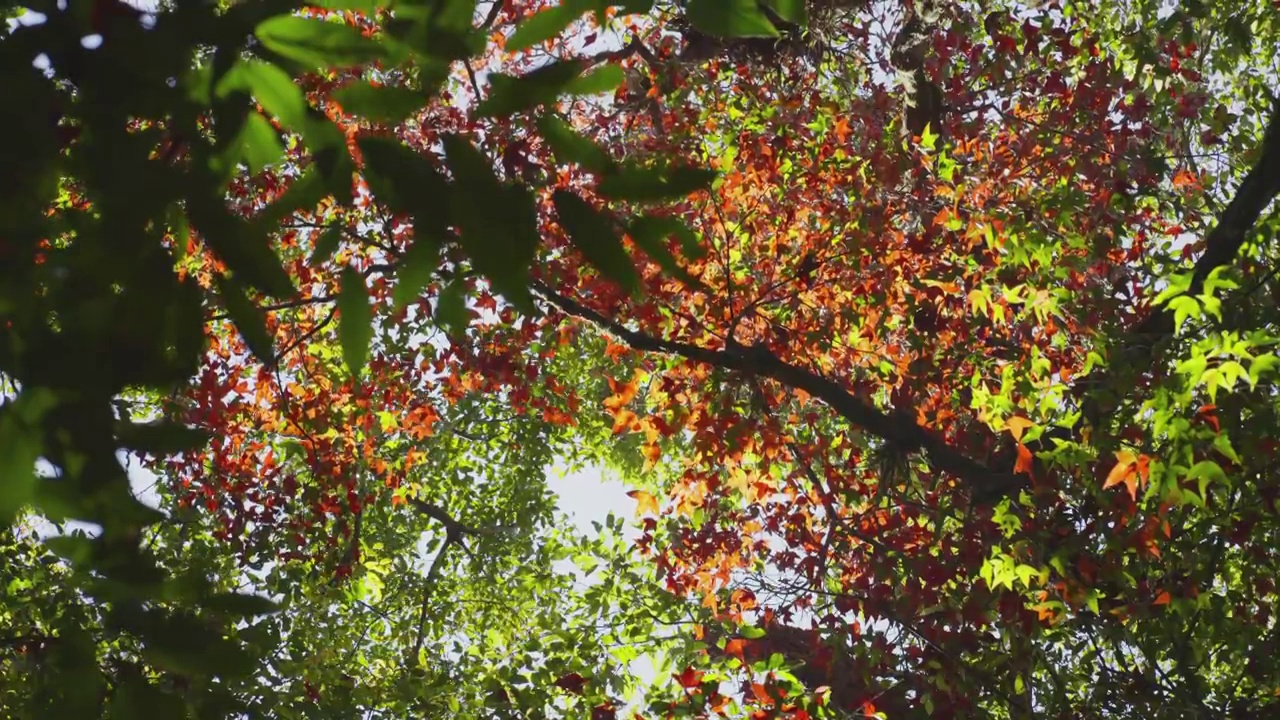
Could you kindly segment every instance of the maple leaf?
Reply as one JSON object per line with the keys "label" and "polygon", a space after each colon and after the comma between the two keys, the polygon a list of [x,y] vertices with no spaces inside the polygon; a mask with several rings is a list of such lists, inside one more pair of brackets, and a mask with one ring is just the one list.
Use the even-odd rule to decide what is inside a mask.
{"label": "maple leaf", "polygon": [[583,692],[588,679],[577,673],[568,673],[555,680],[553,684],[558,687],[576,695],[581,695]]}
{"label": "maple leaf", "polygon": [[1116,464],[1112,468],[1104,482],[1103,489],[1107,489],[1121,483],[1125,483],[1132,496],[1136,498],[1136,491],[1135,466],[1138,458],[1133,452],[1125,450],[1115,452]]}
{"label": "maple leaf", "polygon": [[684,688],[689,689],[697,688],[701,683],[704,673],[695,669],[688,665],[684,670],[679,673],[673,673],[672,677]]}
{"label": "maple leaf", "polygon": [[1007,420],[1008,429],[1015,440],[1020,442],[1025,430],[1034,427],[1035,423],[1024,417],[1014,416]]}
{"label": "maple leaf", "polygon": [[623,433],[639,420],[637,416],[632,410],[624,409],[614,414],[614,423],[612,429],[612,434],[617,435]]}
{"label": "maple leaf", "polygon": [[1015,473],[1030,473],[1034,466],[1034,456],[1026,446],[1019,442],[1017,446],[1017,458],[1014,470]]}
{"label": "maple leaf", "polygon": [[745,657],[746,641],[742,638],[731,638],[726,643],[724,650],[726,654],[737,658],[745,663]]}
{"label": "maple leaf", "polygon": [[632,401],[638,392],[638,376],[625,383],[611,378],[607,378],[612,395],[604,400],[604,406],[611,411],[616,411]]}
{"label": "maple leaf", "polygon": [[651,513],[655,515],[659,514],[660,508],[657,499],[650,493],[640,490],[632,490],[627,493],[628,496],[635,500],[637,504],[636,515],[639,516],[647,513]]}

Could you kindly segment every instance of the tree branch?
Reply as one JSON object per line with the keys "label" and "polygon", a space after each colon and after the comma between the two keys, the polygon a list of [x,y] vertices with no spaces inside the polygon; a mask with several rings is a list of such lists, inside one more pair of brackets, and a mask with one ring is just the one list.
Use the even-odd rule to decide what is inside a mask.
{"label": "tree branch", "polygon": [[1009,472],[996,472],[947,444],[937,433],[916,424],[909,414],[901,411],[890,414],[855,396],[835,381],[784,361],[762,346],[735,346],[731,349],[715,350],[692,344],[661,339],[626,327],[620,323],[557,293],[538,280],[531,286],[545,300],[565,313],[592,323],[616,336],[634,349],[675,355],[694,361],[769,378],[793,389],[799,389],[821,400],[855,426],[890,443],[903,452],[923,451],[935,467],[966,482],[976,503],[1002,497],[1023,483],[1021,477]]}
{"label": "tree branch", "polygon": [[[1219,215],[1215,226],[1206,237],[1204,251],[1194,266],[1191,283],[1185,295],[1200,295],[1208,276],[1216,269],[1233,263],[1248,234],[1266,208],[1280,191],[1280,97],[1273,100],[1272,115],[1265,132],[1260,157],[1244,179],[1232,200]],[[1130,331],[1114,354],[1109,365],[1077,381],[1071,392],[1081,401],[1084,418],[1095,426],[1119,404],[1114,400],[1108,404],[1098,393],[1114,384],[1113,373],[1115,368],[1147,369],[1157,361],[1155,347],[1175,333],[1174,316],[1166,302]]]}

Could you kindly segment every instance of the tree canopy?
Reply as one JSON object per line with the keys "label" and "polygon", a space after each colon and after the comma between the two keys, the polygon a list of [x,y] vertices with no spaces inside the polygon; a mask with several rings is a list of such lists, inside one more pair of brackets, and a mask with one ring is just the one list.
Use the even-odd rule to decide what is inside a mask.
{"label": "tree canopy", "polygon": [[[1280,561],[1279,394],[1280,7],[1273,2],[825,0],[173,0],[4,3],[0,67],[10,104],[0,209],[0,587],[0,708],[13,718],[667,718],[1109,718],[1270,717],[1280,706],[1275,574]],[[636,514],[574,525],[548,478],[561,469],[607,475],[625,484]]]}

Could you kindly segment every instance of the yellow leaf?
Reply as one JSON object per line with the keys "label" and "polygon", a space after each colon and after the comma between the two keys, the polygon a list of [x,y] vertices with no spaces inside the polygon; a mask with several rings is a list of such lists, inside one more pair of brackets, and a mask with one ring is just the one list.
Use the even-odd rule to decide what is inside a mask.
{"label": "yellow leaf", "polygon": [[1108,475],[1102,488],[1106,489],[1124,482],[1130,471],[1136,461],[1136,457],[1133,452],[1126,450],[1122,450],[1115,453],[1117,462]]}
{"label": "yellow leaf", "polygon": [[1014,416],[1008,419],[1007,424],[1009,430],[1014,439],[1020,442],[1025,430],[1034,426],[1033,422],[1026,418]]}
{"label": "yellow leaf", "polygon": [[659,506],[656,498],[651,494],[647,492],[639,490],[634,490],[627,493],[628,496],[637,501],[637,508],[636,512],[637,516],[643,515],[647,513],[651,513],[655,515],[659,514]]}

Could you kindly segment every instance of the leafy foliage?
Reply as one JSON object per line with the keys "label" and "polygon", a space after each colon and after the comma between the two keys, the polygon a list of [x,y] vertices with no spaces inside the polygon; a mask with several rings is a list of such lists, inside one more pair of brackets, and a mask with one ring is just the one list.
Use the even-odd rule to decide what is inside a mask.
{"label": "leafy foliage", "polygon": [[[1276,376],[1276,196],[1280,191],[1275,14],[1259,3],[1030,3],[873,0],[626,2],[178,2],[144,11],[114,0],[28,4],[3,31],[0,61],[14,100],[0,226],[0,372],[10,388],[0,409],[0,509],[6,523],[0,702],[11,717],[685,716],[770,717],[1265,717],[1275,709]],[[569,527],[546,480],[550,467],[607,468],[627,483],[639,520],[609,519],[585,534]]]}

